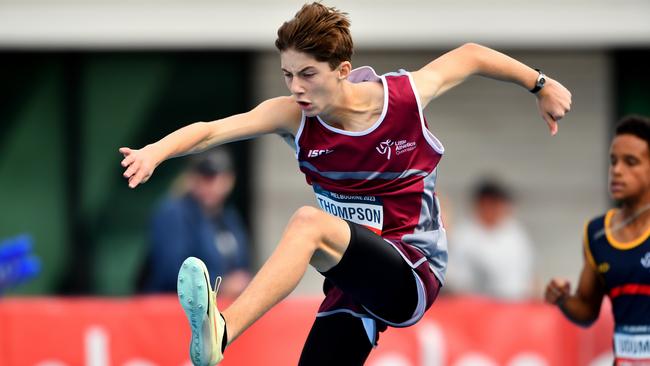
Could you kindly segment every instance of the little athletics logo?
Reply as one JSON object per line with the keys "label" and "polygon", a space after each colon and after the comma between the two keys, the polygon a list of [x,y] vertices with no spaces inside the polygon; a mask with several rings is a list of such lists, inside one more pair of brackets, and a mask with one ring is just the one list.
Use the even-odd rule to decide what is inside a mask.
{"label": "little athletics logo", "polygon": [[389,159],[390,161],[392,148],[394,147],[395,155],[399,155],[408,152],[413,151],[416,147],[416,142],[414,141],[400,140],[395,142],[390,139],[387,140],[382,142],[375,148],[379,153],[386,156],[388,161]]}
{"label": "little athletics logo", "polygon": [[383,155],[385,154],[387,155],[387,159],[390,160],[391,156],[391,148],[394,144],[392,140],[388,139],[388,140],[381,142],[380,143],[376,148],[376,149],[379,153]]}

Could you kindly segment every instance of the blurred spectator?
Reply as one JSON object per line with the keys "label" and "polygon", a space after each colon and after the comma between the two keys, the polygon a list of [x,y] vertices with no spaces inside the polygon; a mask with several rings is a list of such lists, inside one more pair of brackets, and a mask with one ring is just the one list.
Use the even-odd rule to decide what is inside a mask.
{"label": "blurred spectator", "polygon": [[506,300],[524,300],[532,295],[534,278],[533,263],[533,246],[525,229],[513,215],[513,200],[511,192],[498,181],[491,179],[483,179],[476,186],[473,193],[473,216],[459,222],[450,238],[449,253],[448,290],[455,293],[473,293]]}
{"label": "blurred spectator", "polygon": [[225,149],[217,148],[194,157],[186,171],[180,194],[173,195],[163,201],[154,214],[151,223],[148,255],[140,278],[139,291],[147,293],[176,292],[177,273],[182,263],[188,256],[195,256],[204,261],[212,277],[210,281],[214,284],[216,276],[224,276],[220,291],[224,296],[236,296],[243,290],[250,280],[249,265],[248,240],[240,215],[234,208],[224,205],[234,186],[235,180],[231,157]]}

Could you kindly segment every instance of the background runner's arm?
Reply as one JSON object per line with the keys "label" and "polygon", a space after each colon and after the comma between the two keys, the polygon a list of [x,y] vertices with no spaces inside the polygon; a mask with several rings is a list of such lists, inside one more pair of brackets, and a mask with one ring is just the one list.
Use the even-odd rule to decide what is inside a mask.
{"label": "background runner's arm", "polygon": [[[535,85],[538,74],[536,70],[502,53],[474,43],[468,43],[442,55],[412,74],[423,108],[432,100],[461,83],[468,77],[472,75],[479,75],[499,80],[515,83],[530,91]],[[571,101],[571,93],[557,81],[547,77],[545,86],[537,93],[539,111],[543,119],[548,123],[552,134],[557,132],[557,120],[561,119],[570,109]]]}
{"label": "background runner's arm", "polygon": [[576,294],[570,295],[570,287],[568,281],[557,279],[551,280],[546,289],[545,298],[547,302],[557,305],[568,319],[574,323],[581,326],[589,326],[598,318],[603,298],[605,294],[604,284],[594,268],[586,262],[582,270]]}
{"label": "background runner's arm", "polygon": [[248,112],[209,122],[197,122],[181,128],[173,132],[156,142],[137,150],[123,147],[118,150],[125,156],[121,163],[126,170],[123,175],[129,180],[129,185],[132,189],[139,184],[146,182],[158,165],[165,160],[172,157],[199,152],[214,146],[225,143],[250,138],[264,134],[279,132],[289,132],[295,135],[301,120],[301,111],[292,97],[278,97],[264,102]]}

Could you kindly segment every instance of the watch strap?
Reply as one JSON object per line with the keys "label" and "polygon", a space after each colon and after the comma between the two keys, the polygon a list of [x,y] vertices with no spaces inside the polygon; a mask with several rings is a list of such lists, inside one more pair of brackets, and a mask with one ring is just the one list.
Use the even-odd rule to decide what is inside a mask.
{"label": "watch strap", "polygon": [[546,75],[539,69],[534,69],[539,72],[536,80],[535,85],[532,89],[528,90],[532,93],[535,94],[541,90],[544,86],[546,81]]}

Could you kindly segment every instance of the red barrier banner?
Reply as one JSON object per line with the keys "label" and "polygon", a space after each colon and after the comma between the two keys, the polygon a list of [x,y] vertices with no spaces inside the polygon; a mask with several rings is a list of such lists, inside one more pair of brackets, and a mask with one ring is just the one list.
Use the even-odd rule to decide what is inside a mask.
{"label": "red barrier banner", "polygon": [[[566,321],[557,309],[540,303],[504,303],[482,298],[460,297],[439,299],[418,324],[408,328],[387,330],[380,337],[379,344],[365,364],[371,366],[483,366],[504,365],[509,366],[578,365],[591,366],[612,365],[611,338],[613,324],[609,305],[605,304],[599,321],[589,329],[581,329]],[[182,310],[174,296],[155,296],[123,299],[71,298],[17,298],[0,300],[0,365],[35,366],[190,366],[188,351],[190,333]],[[227,349],[223,366],[247,365],[295,365],[319,304],[319,298],[291,298],[276,306]]]}

